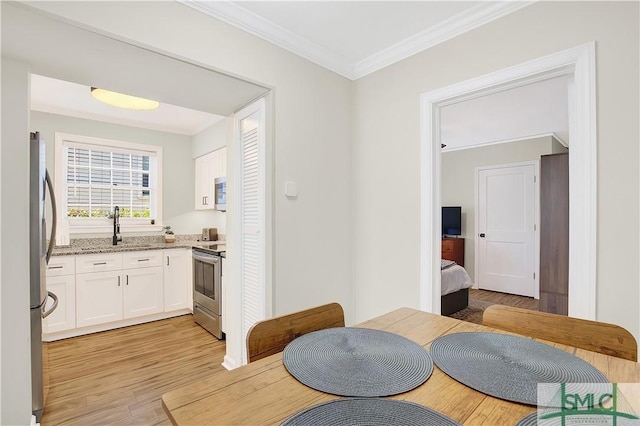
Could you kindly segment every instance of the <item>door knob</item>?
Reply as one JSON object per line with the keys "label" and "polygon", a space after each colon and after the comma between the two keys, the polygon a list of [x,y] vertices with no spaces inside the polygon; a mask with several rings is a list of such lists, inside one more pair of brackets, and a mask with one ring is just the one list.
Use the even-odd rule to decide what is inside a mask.
{"label": "door knob", "polygon": [[482,238],[485,238],[485,233],[481,233],[478,235]]}

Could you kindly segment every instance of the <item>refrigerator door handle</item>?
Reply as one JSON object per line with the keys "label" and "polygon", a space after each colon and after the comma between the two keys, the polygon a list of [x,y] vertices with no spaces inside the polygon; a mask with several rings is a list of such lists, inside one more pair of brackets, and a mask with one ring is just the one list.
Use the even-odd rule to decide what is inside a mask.
{"label": "refrigerator door handle", "polygon": [[45,170],[45,178],[47,186],[49,190],[52,210],[52,227],[51,234],[47,251],[46,256],[46,264],[48,264],[55,244],[57,223],[57,208],[54,190],[52,182],[48,170]]}
{"label": "refrigerator door handle", "polygon": [[53,292],[49,291],[47,291],[49,297],[51,297],[54,301],[54,302],[50,309],[42,313],[42,317],[43,319],[50,315],[50,314],[54,312],[58,305],[58,297]]}

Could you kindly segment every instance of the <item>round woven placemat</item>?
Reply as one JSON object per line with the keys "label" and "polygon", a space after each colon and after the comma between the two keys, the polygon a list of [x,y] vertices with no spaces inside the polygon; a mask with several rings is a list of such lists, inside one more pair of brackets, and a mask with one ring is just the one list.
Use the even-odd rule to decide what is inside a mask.
{"label": "round woven placemat", "polygon": [[436,365],[450,377],[480,392],[502,399],[536,406],[537,383],[604,383],[608,382],[605,376],[594,367],[576,356],[548,345],[522,337],[504,334],[484,332],[464,332],[442,336],[434,340],[431,346],[431,355]]}
{"label": "round woven placemat", "polygon": [[[535,412],[524,417],[517,422],[514,426],[537,426],[537,413]],[[556,420],[558,419],[553,419]]]}
{"label": "round woven placemat", "polygon": [[457,426],[461,424],[440,413],[423,406],[411,402],[378,398],[347,398],[334,400],[316,405],[303,410],[286,419],[281,426],[354,426],[358,425],[377,426]]}
{"label": "round woven placemat", "polygon": [[399,335],[379,330],[360,328],[341,327],[321,330],[300,336],[286,346],[283,352],[283,362],[288,371],[298,380],[311,388],[335,395],[357,397],[372,397],[393,395],[408,391],[418,386],[427,380],[433,371],[433,362],[427,351],[416,343]]}

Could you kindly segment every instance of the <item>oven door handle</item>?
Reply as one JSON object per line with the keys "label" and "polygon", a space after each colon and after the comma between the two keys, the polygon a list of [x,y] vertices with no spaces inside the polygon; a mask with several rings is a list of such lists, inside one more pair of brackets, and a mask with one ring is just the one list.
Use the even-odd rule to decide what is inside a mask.
{"label": "oven door handle", "polygon": [[203,262],[212,264],[216,264],[220,262],[220,258],[217,256],[213,255],[209,255],[196,252],[193,252],[193,256],[194,260],[198,260]]}

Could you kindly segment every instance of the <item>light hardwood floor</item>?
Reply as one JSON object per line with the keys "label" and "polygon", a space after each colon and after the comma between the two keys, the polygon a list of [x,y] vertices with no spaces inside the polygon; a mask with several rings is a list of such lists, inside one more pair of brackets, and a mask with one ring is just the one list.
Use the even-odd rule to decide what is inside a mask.
{"label": "light hardwood floor", "polygon": [[526,297],[504,293],[490,291],[477,289],[470,289],[469,295],[470,299],[474,299],[499,304],[533,310],[539,310],[539,300],[530,297]]}
{"label": "light hardwood floor", "polygon": [[172,389],[197,381],[205,374],[223,369],[221,365],[225,352],[225,342],[218,340],[195,323],[190,315],[54,342],[47,344],[50,386],[46,402],[42,425],[171,425],[162,407],[161,395]]}

